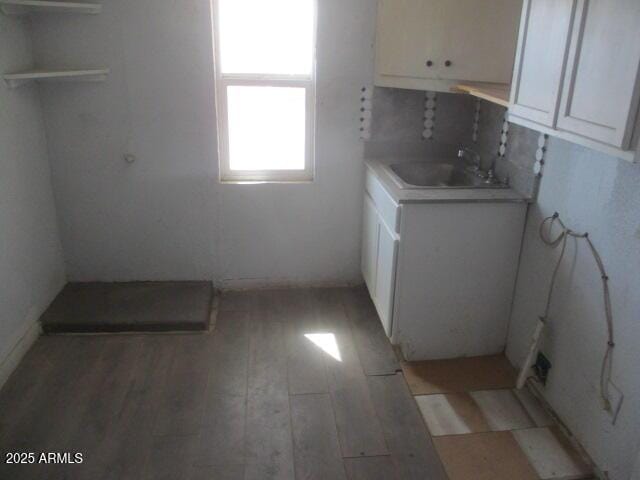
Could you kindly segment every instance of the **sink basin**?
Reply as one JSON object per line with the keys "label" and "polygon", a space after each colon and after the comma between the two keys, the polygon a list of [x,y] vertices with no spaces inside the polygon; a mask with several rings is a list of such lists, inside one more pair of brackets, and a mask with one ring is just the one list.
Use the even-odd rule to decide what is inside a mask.
{"label": "sink basin", "polygon": [[469,171],[465,168],[464,164],[456,162],[418,162],[406,162],[388,165],[386,168],[393,179],[401,188],[409,189],[422,188],[506,188],[507,186],[497,181],[489,181],[481,178],[473,172]]}

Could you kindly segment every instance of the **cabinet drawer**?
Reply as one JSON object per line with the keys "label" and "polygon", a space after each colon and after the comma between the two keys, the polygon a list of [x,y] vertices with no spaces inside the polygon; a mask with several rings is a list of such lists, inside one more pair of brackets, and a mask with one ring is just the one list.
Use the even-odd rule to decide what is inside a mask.
{"label": "cabinet drawer", "polygon": [[373,202],[380,217],[393,232],[400,233],[400,214],[401,210],[399,205],[393,200],[373,173],[367,167],[366,175],[365,188]]}

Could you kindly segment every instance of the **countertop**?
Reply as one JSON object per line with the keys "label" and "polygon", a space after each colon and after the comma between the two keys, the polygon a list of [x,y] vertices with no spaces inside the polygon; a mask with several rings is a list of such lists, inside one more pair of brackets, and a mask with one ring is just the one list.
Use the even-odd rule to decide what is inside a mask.
{"label": "countertop", "polygon": [[525,203],[529,200],[510,188],[499,188],[495,189],[485,188],[427,188],[405,189],[399,187],[384,166],[393,163],[399,163],[403,161],[417,160],[413,158],[367,158],[365,162],[366,167],[373,172],[385,189],[397,203],[473,203],[478,202],[491,203],[508,202]]}

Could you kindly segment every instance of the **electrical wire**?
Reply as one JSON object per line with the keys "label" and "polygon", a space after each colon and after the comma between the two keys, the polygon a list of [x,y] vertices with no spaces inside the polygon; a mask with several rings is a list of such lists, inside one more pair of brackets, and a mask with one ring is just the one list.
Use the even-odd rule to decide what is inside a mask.
{"label": "electrical wire", "polygon": [[[547,245],[554,248],[561,244],[561,251],[552,274],[544,312],[541,320],[546,323],[548,318],[557,277],[566,249],[567,239],[571,237],[585,240],[589,247],[601,275],[603,290],[605,317],[607,329],[607,346],[603,357],[600,374],[600,394],[603,408],[610,412],[612,408],[608,388],[611,376],[612,366],[612,353],[615,346],[614,340],[612,308],[610,298],[610,292],[608,284],[609,278],[606,273],[602,259],[589,237],[588,232],[578,233],[567,228],[557,212],[542,221],[539,228],[539,234],[542,241]],[[551,232],[556,221],[563,231],[555,238],[550,238]],[[548,225],[548,232],[545,233],[545,225]]]}

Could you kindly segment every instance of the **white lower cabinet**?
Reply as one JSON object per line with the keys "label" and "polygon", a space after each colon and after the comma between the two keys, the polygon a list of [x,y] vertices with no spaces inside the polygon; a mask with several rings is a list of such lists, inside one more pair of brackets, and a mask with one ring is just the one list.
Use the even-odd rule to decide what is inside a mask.
{"label": "white lower cabinet", "polygon": [[393,307],[397,251],[399,240],[397,234],[386,225],[375,204],[368,194],[365,193],[364,206],[362,256],[362,274],[386,333],[390,337],[392,333]]}
{"label": "white lower cabinet", "polygon": [[378,243],[379,231],[378,215],[373,202],[367,194],[365,194],[364,203],[363,226],[362,256],[361,265],[363,277],[367,286],[370,291],[375,291],[376,274],[377,266]]}
{"label": "white lower cabinet", "polygon": [[377,308],[381,318],[382,323],[387,335],[391,335],[392,330],[393,307],[397,256],[399,240],[396,234],[389,229],[383,221],[380,221],[379,226],[377,266],[377,272],[375,284],[375,296],[377,304]]}
{"label": "white lower cabinet", "polygon": [[439,359],[494,354],[504,349],[527,205],[520,202],[420,203],[403,203],[399,205],[388,195],[372,172],[367,172],[362,253],[362,272],[370,294],[384,328],[392,343],[399,345],[406,360]]}

